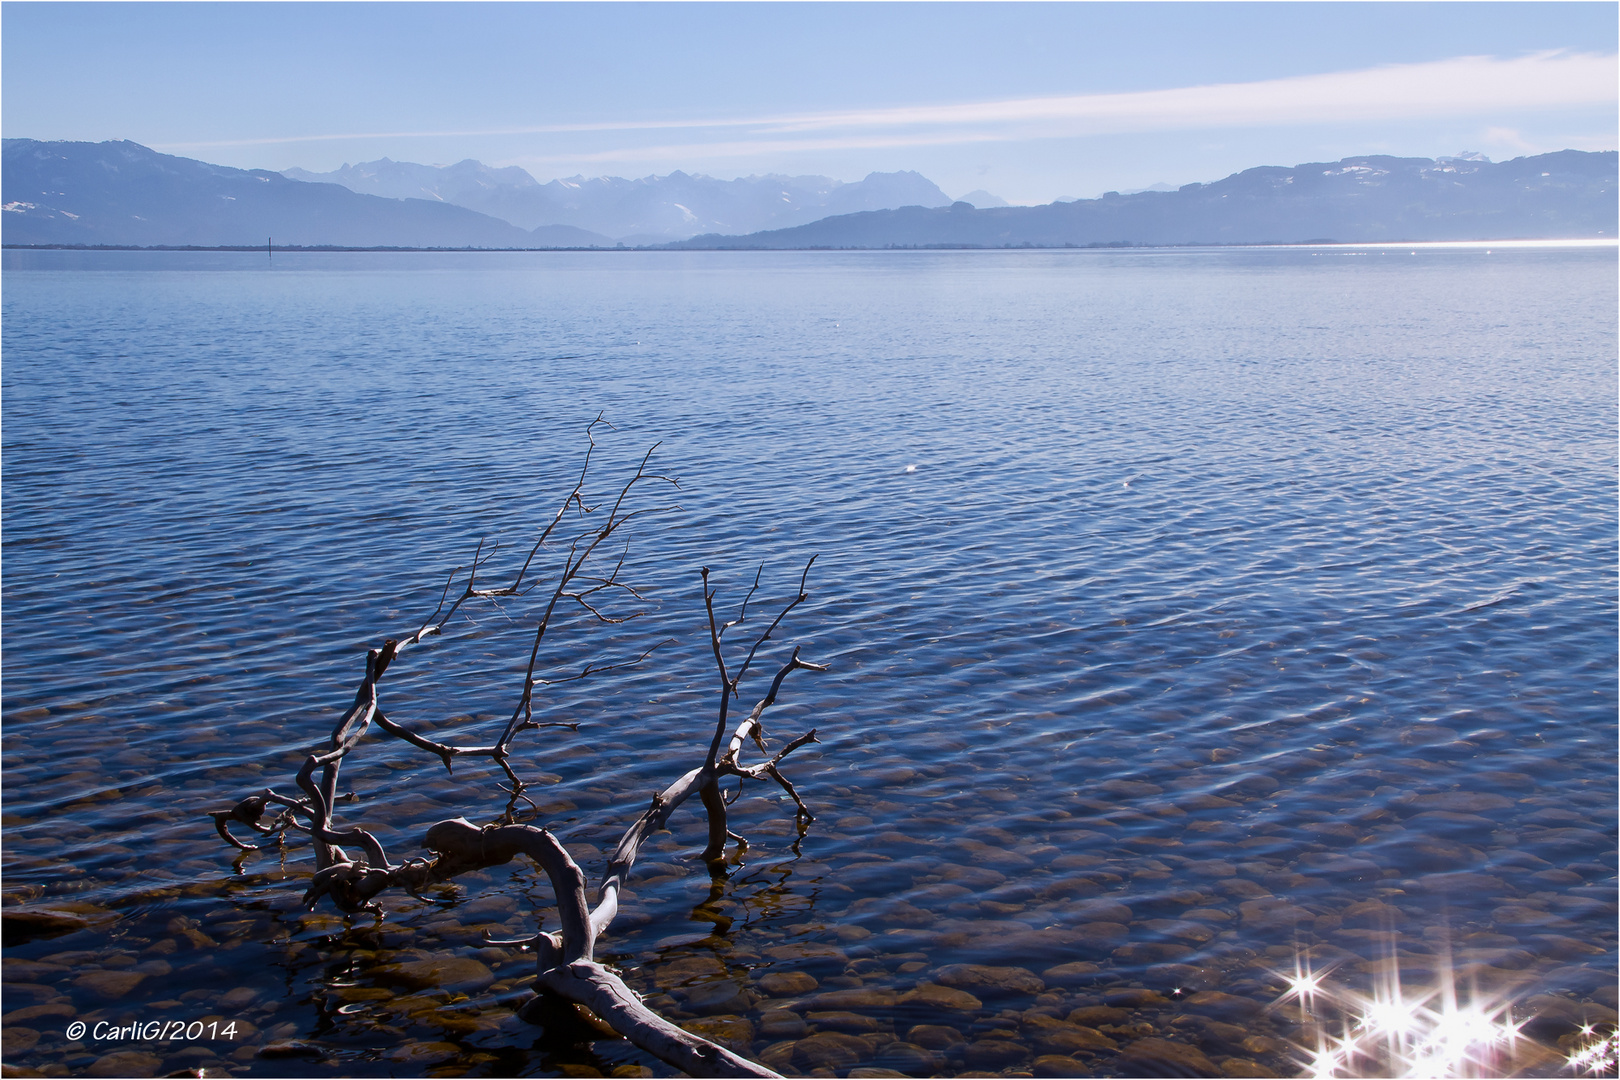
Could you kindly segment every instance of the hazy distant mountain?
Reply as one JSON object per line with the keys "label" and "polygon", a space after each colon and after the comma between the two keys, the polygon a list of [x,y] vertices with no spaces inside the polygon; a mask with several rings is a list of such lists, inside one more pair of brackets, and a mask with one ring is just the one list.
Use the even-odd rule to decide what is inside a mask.
{"label": "hazy distant mountain", "polygon": [[460,200],[475,192],[504,188],[532,188],[540,186],[531,175],[519,167],[494,168],[470,159],[448,166],[433,166],[394,161],[384,158],[373,162],[348,165],[329,173],[315,173],[299,168],[285,169],[281,175],[301,181],[337,183],[359,193],[399,199],[418,198],[462,204]]}
{"label": "hazy distant mountain", "polygon": [[295,180],[314,183],[336,183],[357,193],[393,199],[424,199],[466,207],[526,229],[557,222],[547,219],[527,221],[521,213],[513,215],[500,212],[509,208],[511,193],[537,190],[541,185],[528,173],[519,167],[493,168],[471,159],[448,166],[435,166],[393,161],[385,157],[376,161],[344,166],[329,173],[316,173],[298,168],[284,170],[282,175]]}
{"label": "hazy distant mountain", "polygon": [[830,218],[801,227],[737,236],[700,236],[675,246],[686,248],[755,248],[963,246],[989,247],[1109,244],[1261,243],[1329,239],[1347,242],[1532,238],[1615,237],[1617,229],[1617,153],[1567,151],[1493,164],[1477,155],[1435,160],[1378,156],[1348,158],[1338,162],[1249,169],[1212,184],[1190,184],[1172,192],[1146,192],[1030,207],[975,209],[964,201],[942,209],[911,207]]}
{"label": "hazy distant mountain", "polygon": [[291,168],[282,175],[297,180],[340,184],[356,192],[393,198],[427,198],[466,207],[529,230],[542,225],[569,225],[635,243],[659,243],[707,232],[741,233],[803,224],[828,216],[911,205],[944,206],[951,202],[934,184],[915,172],[873,173],[860,182],[845,183],[821,176],[754,176],[727,181],[680,172],[634,180],[612,177],[559,179],[542,184],[519,167],[495,169],[470,159],[450,166],[429,166],[384,159],[319,174]]}
{"label": "hazy distant mountain", "polygon": [[1010,205],[1007,201],[982,189],[977,189],[964,195],[957,201],[966,202],[979,209],[1002,207]]}
{"label": "hazy distant mountain", "polygon": [[421,199],[397,200],[361,195],[335,184],[302,183],[271,172],[228,168],[159,153],[132,142],[84,143],[5,139],[0,177],[4,242],[11,244],[260,245],[272,237],[277,245],[444,247],[511,247],[612,245],[608,238],[570,229],[531,233],[463,207]]}

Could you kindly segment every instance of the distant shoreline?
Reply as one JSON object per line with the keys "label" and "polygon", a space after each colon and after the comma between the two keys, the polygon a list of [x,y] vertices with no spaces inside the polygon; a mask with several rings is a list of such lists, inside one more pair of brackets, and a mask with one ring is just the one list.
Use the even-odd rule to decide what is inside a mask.
{"label": "distant shoreline", "polygon": [[1152,244],[1121,241],[1058,245],[1010,244],[996,247],[966,244],[889,245],[881,247],[854,246],[844,247],[822,246],[788,247],[747,246],[675,247],[685,241],[673,241],[659,245],[509,248],[318,245],[164,245],[0,244],[2,250],[241,252],[247,253],[294,252],[503,253],[584,252],[616,253],[635,252],[721,251],[726,252],[799,251],[1038,250],[1113,250],[1143,248],[1226,247],[1329,245],[1339,241],[1322,239],[1293,242]]}
{"label": "distant shoreline", "polygon": [[123,245],[119,244],[97,245],[71,244],[0,244],[0,250],[128,251],[223,252],[262,253],[293,252],[509,253],[528,253],[554,251],[582,252],[587,251],[610,252],[660,250],[656,248],[600,247],[555,248],[419,247],[385,246],[305,245],[270,246],[264,245]]}
{"label": "distant shoreline", "polygon": [[1514,246],[1604,247],[1620,245],[1620,238],[1589,237],[1581,238],[1519,238],[1497,239],[1341,241],[1330,239],[1312,239],[1295,241],[1197,242],[1166,244],[1123,242],[1053,245],[1026,244],[994,246],[960,244],[892,245],[881,247],[841,247],[819,246],[792,247],[734,246],[699,247],[647,246],[510,248],[313,245],[264,246],[244,245],[110,245],[53,244],[0,244],[0,250],[101,252],[114,251],[159,252],[316,253],[462,253],[491,254],[538,253],[720,252],[737,253],[780,252],[859,252],[974,251],[997,252],[1022,251],[1080,251],[1167,250],[1201,248],[1272,248],[1327,247],[1360,248],[1401,247],[1413,248]]}

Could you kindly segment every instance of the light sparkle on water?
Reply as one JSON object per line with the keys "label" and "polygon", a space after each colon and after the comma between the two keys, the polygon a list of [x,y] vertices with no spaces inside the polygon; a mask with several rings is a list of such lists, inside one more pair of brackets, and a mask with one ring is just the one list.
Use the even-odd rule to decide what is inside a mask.
{"label": "light sparkle on water", "polygon": [[1620,1033],[1610,1032],[1606,1034],[1596,1030],[1587,1024],[1580,1031],[1583,1041],[1582,1047],[1568,1056],[1568,1070],[1578,1075],[1598,1076],[1613,1075],[1620,1067]]}
{"label": "light sparkle on water", "polygon": [[[1296,1043],[1305,1075],[1322,1080],[1344,1077],[1494,1077],[1512,1075],[1525,1020],[1514,1020],[1512,995],[1493,995],[1471,990],[1459,993],[1449,965],[1442,965],[1433,982],[1423,986],[1404,980],[1393,963],[1377,980],[1369,994],[1335,986],[1327,979],[1332,969],[1313,970],[1308,957],[1296,957],[1293,972],[1275,972],[1287,984],[1278,1004],[1296,1002],[1305,1018],[1308,1043]],[[1577,1046],[1565,1054],[1564,1072],[1575,1075],[1613,1075],[1620,1060],[1620,1034],[1586,1025]]]}

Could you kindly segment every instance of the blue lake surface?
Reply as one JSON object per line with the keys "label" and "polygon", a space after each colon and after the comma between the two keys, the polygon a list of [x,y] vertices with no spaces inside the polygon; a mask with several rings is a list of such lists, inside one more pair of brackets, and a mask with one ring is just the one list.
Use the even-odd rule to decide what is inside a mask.
{"label": "blue lake surface", "polygon": [[[747,628],[789,598],[811,554],[810,594],[774,642],[832,670],[791,676],[766,728],[775,742],[818,728],[785,770],[818,817],[800,840],[779,791],[749,784],[733,812],[748,851],[711,891],[695,812],[655,848],[604,947],[655,1006],[787,1071],[1022,1072],[1056,1045],[1031,1016],[1082,1016],[1113,1045],[1061,1050],[1094,1075],[1140,1075],[1162,1039],[1235,1076],[1297,1072],[1308,1019],[1272,1003],[1301,955],[1348,987],[1368,987],[1394,960],[1417,977],[1445,968],[1524,1010],[1546,1047],[1571,1029],[1551,1017],[1613,1018],[1616,977],[1616,260],[1613,248],[1318,248],[1135,251],[481,254],[5,252],[3,286],[4,908],[87,919],[6,938],[7,1064],[83,1072],[113,1052],[126,1075],[208,1066],[267,1075],[539,1075],[662,1065],[619,1042],[577,1044],[511,1016],[533,960],[479,939],[529,934],[549,892],[533,867],[493,869],[424,900],[391,895],[384,922],[302,910],[308,846],[233,857],[205,815],[292,777],[352,697],[368,648],[417,629],[482,539],[501,543],[491,574],[513,565],[578,476],[591,418],[607,418],[588,488],[613,493],[646,451],[680,488],[637,496],[668,511],[636,519],[625,566],[646,614],[612,627],[573,613],[547,636],[543,677],[669,642],[636,668],[548,689],[543,716],[583,726],[524,734],[515,763],[539,812],[593,875],[650,794],[702,759],[718,704],[698,567],[733,615],[763,565]],[[382,683],[387,714],[454,741],[483,742],[510,715],[526,662],[532,603],[477,606]],[[443,766],[376,731],[345,766],[343,820],[376,830],[395,860],[418,854],[424,826],[445,817],[498,818],[508,800],[481,762]],[[71,1020],[237,1019],[236,1037],[143,1043],[68,1039]],[[400,972],[446,955],[478,963],[440,980]],[[931,1004],[919,985],[971,993],[976,1006]],[[818,1030],[865,1042],[822,1061]],[[259,1053],[276,1040],[304,1040],[291,1058]],[[1024,968],[1038,987],[972,965]]]}

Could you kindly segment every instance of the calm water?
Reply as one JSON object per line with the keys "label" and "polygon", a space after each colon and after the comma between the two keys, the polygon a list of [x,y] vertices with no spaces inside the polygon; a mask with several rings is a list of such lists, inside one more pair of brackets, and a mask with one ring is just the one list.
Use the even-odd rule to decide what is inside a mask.
{"label": "calm water", "polygon": [[[1416,984],[1451,971],[1480,994],[1515,999],[1542,1049],[1515,1067],[1551,1074],[1559,1038],[1616,1006],[1616,263],[1614,250],[1267,250],[1149,252],[394,255],[4,254],[4,884],[6,908],[81,916],[85,929],[7,923],[4,1060],[49,1073],[155,1075],[198,1066],[265,1075],[593,1075],[661,1066],[620,1042],[581,1043],[515,1019],[532,960],[480,939],[531,933],[548,889],[531,866],[498,867],[421,900],[389,895],[384,922],[301,909],[308,847],[232,858],[205,816],[269,785],[283,790],[352,694],[366,647],[416,628],[482,537],[520,549],[573,482],[595,414],[611,420],[590,486],[610,490],[653,442],[682,509],[638,520],[626,568],[648,599],[644,617],[609,629],[571,618],[548,637],[544,675],[673,640],[637,669],[549,691],[545,713],[583,727],[526,734],[519,763],[540,812],[592,874],[649,794],[701,759],[716,708],[697,569],[706,564],[733,612],[761,563],[764,606],[788,596],[812,553],[811,596],[778,637],[833,670],[789,679],[770,734],[822,733],[786,770],[819,817],[800,842],[776,790],[750,784],[734,811],[748,851],[711,888],[694,813],[644,855],[640,882],[602,948],[662,1011],[785,1070],[1051,1073],[1053,1053],[1096,1075],[1291,1074],[1312,1025],[1278,994],[1300,957],[1344,990],[1369,989],[1396,964]],[[475,743],[509,714],[524,664],[526,604],[480,607],[383,683],[389,716]],[[398,862],[443,817],[496,818],[506,798],[476,761],[445,770],[378,732],[345,766],[345,819],[375,830]],[[232,1035],[69,1040],[72,1021],[237,1023]]]}

